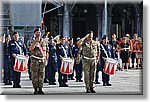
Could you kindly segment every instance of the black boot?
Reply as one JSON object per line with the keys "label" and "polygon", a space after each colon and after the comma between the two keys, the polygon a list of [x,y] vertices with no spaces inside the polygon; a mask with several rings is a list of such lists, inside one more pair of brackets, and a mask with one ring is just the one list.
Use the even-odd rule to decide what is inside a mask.
{"label": "black boot", "polygon": [[95,84],[100,84],[100,82],[96,81]]}
{"label": "black boot", "polygon": [[43,93],[42,88],[39,88],[38,94],[44,94],[44,91]]}
{"label": "black boot", "polygon": [[96,93],[94,89],[92,88],[90,88],[91,93]]}
{"label": "black boot", "polygon": [[106,83],[107,86],[113,86],[109,83]]}
{"label": "black boot", "polygon": [[8,85],[12,85],[12,84],[11,80],[8,80]]}
{"label": "black boot", "polygon": [[63,82],[62,87],[67,87],[69,86],[65,83],[67,82]]}
{"label": "black boot", "polygon": [[34,88],[34,94],[38,94],[38,92],[37,88]]}
{"label": "black boot", "polygon": [[90,93],[92,92],[88,89],[86,89],[86,93]]}
{"label": "black boot", "polygon": [[107,86],[106,83],[103,83],[103,86]]}
{"label": "black boot", "polygon": [[46,79],[44,79],[44,83],[48,83],[50,82]]}
{"label": "black boot", "polygon": [[49,82],[49,85],[56,85],[56,83],[54,82]]}
{"label": "black boot", "polygon": [[13,88],[17,88],[17,86],[16,81],[13,81]]}
{"label": "black boot", "polygon": [[8,80],[4,80],[4,84],[7,85],[9,85],[9,81]]}
{"label": "black boot", "polygon": [[16,81],[16,88],[21,88],[20,81]]}

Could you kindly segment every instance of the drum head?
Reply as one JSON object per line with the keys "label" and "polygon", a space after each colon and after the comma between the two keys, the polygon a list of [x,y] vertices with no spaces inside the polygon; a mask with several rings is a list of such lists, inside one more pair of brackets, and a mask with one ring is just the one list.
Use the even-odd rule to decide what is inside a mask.
{"label": "drum head", "polygon": [[25,60],[28,59],[26,56],[22,55],[17,55],[16,58],[19,59]]}
{"label": "drum head", "polygon": [[70,58],[63,58],[63,61],[67,62],[71,62],[70,63],[74,61]]}
{"label": "drum head", "polygon": [[106,61],[110,63],[117,63],[117,61],[111,58],[107,58]]}

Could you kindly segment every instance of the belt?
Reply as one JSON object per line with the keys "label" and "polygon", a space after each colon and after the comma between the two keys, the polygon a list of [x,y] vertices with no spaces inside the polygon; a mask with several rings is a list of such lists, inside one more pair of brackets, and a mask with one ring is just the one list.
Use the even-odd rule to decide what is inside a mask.
{"label": "belt", "polygon": [[97,58],[95,57],[91,58],[89,57],[83,56],[84,59],[91,60],[95,60]]}
{"label": "belt", "polygon": [[44,57],[41,58],[33,55],[29,56],[39,60],[44,60],[46,58]]}

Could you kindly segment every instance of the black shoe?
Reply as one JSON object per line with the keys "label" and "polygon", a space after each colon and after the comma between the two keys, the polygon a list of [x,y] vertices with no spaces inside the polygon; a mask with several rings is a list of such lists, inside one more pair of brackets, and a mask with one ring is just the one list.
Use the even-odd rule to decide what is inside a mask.
{"label": "black shoe", "polygon": [[91,93],[96,93],[94,89],[92,88],[90,88]]}
{"label": "black shoe", "polygon": [[38,94],[43,94],[45,93],[41,90],[43,89],[39,89]]}
{"label": "black shoe", "polygon": [[96,81],[95,84],[100,84],[100,82]]}
{"label": "black shoe", "polygon": [[62,87],[68,87],[68,85],[67,84],[63,84]]}
{"label": "black shoe", "polygon": [[33,89],[35,90],[34,93],[34,94],[38,94],[37,88]]}
{"label": "black shoe", "polygon": [[86,89],[86,93],[90,93],[92,92],[88,89]]}
{"label": "black shoe", "polygon": [[6,80],[5,82],[4,80],[4,85],[12,85],[12,82],[10,80]]}
{"label": "black shoe", "polygon": [[109,83],[106,83],[107,86],[113,86]]}
{"label": "black shoe", "polygon": [[48,83],[50,82],[46,79],[44,79],[44,83]]}
{"label": "black shoe", "polygon": [[62,84],[59,84],[59,87],[62,87]]}
{"label": "black shoe", "polygon": [[83,80],[79,80],[79,82],[83,82]]}
{"label": "black shoe", "polygon": [[71,78],[71,80],[76,80],[73,78]]}
{"label": "black shoe", "polygon": [[8,85],[12,85],[12,83],[13,82],[9,81]]}
{"label": "black shoe", "polygon": [[15,85],[13,85],[13,88],[17,88],[17,86]]}
{"label": "black shoe", "polygon": [[103,86],[107,86],[106,83],[103,83]]}
{"label": "black shoe", "polygon": [[49,85],[56,85],[56,83],[54,82],[49,82]]}
{"label": "black shoe", "polygon": [[76,82],[79,82],[79,80],[76,80]]}
{"label": "black shoe", "polygon": [[21,85],[17,85],[16,88],[21,88]]}

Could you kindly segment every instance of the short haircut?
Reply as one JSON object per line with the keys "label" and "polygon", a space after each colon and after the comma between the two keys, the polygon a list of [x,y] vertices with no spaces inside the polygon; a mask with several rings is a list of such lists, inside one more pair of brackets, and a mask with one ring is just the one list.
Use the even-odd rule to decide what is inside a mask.
{"label": "short haircut", "polygon": [[60,39],[65,38],[62,34],[60,37]]}
{"label": "short haircut", "polygon": [[12,36],[13,35],[18,34],[18,32],[13,32]]}
{"label": "short haircut", "polygon": [[5,34],[5,39],[10,36],[9,35],[8,33],[6,36]]}
{"label": "short haircut", "polygon": [[34,31],[35,34],[36,31],[40,31],[40,28],[36,28]]}

